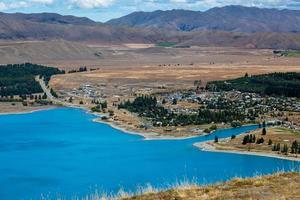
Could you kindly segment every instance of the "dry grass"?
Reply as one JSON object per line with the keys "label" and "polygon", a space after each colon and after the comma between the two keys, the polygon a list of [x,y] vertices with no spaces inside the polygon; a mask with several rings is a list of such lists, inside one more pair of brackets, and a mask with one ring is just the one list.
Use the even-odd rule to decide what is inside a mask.
{"label": "dry grass", "polygon": [[300,198],[300,173],[289,173],[287,174],[277,174],[270,176],[245,179],[238,178],[223,184],[216,185],[204,187],[197,187],[193,186],[189,188],[183,188],[175,189],[164,192],[143,195],[130,198],[125,198],[123,199],[130,200],[193,200],[197,199],[202,200],[216,200],[239,199],[241,200],[264,199],[274,200],[279,199],[295,199],[295,200]]}
{"label": "dry grass", "polygon": [[8,102],[1,102],[0,105],[0,114],[18,113],[23,113],[30,112],[38,110],[47,109],[53,107],[51,106],[23,106],[21,102],[16,102],[12,103]]}
{"label": "dry grass", "polygon": [[[256,137],[256,139],[263,138],[265,142],[262,144],[250,143],[252,144],[243,145],[242,142],[245,135],[245,134],[238,136],[234,139],[221,141],[217,144],[211,144],[218,150],[242,151],[253,152],[258,152],[278,155],[280,153],[272,151],[272,145],[268,145],[268,141],[272,139],[272,144],[275,144],[280,143],[282,148],[283,148],[284,144],[288,144],[289,152],[292,144],[295,140],[300,141],[300,132],[294,131],[289,129],[277,127],[270,127],[272,128],[267,128],[267,135],[262,136],[262,129],[257,130],[252,132]],[[288,153],[290,154],[286,155],[280,154],[280,156],[284,156],[295,157],[296,155]]]}
{"label": "dry grass", "polygon": [[292,172],[288,173],[278,173],[268,176],[258,176],[254,178],[250,178],[244,179],[240,178],[236,178],[228,182],[215,185],[200,187],[195,184],[186,182],[180,183],[173,186],[174,189],[170,189],[166,191],[160,192],[156,189],[150,186],[150,185],[144,188],[139,188],[137,192],[133,193],[129,193],[122,190],[116,195],[109,195],[97,193],[86,196],[83,200],[157,200],[262,200],[260,199],[269,200],[296,200],[300,198],[300,173],[296,172]]}

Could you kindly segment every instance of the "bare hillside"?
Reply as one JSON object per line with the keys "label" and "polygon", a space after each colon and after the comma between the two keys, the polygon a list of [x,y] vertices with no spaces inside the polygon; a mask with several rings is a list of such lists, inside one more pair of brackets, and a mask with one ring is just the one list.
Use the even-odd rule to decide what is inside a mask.
{"label": "bare hillside", "polygon": [[42,62],[52,60],[79,60],[83,59],[90,60],[97,60],[101,59],[101,53],[96,51],[95,49],[91,48],[86,45],[78,43],[70,42],[60,40],[58,41],[51,41],[17,42],[4,42],[0,44],[0,52],[1,64],[12,63],[35,62]]}

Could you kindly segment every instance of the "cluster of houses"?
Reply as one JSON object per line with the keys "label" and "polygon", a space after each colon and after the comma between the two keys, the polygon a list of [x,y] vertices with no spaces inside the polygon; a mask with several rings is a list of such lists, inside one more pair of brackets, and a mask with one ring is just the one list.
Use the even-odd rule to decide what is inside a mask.
{"label": "cluster of houses", "polygon": [[300,129],[300,122],[291,122],[288,120],[283,120],[282,116],[287,112],[299,113],[300,117],[300,99],[294,98],[281,97],[261,96],[260,94],[252,93],[245,93],[237,91],[219,92],[215,92],[203,91],[198,94],[192,91],[186,92],[177,92],[168,94],[164,94],[162,97],[163,100],[172,104],[175,98],[177,102],[184,101],[191,103],[198,104],[200,107],[193,107],[189,108],[180,106],[174,104],[169,110],[176,113],[189,114],[195,114],[199,108],[204,108],[218,110],[224,110],[229,109],[234,110],[246,115],[255,117],[264,116],[269,116],[269,118],[275,120],[280,119],[281,121],[280,125],[293,129],[298,130]]}

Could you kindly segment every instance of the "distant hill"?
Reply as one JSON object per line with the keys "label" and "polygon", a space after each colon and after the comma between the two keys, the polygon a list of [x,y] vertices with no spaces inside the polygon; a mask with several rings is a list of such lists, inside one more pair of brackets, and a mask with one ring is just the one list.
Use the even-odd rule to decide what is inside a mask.
{"label": "distant hill", "polygon": [[182,42],[177,45],[182,46],[212,46],[235,47],[250,48],[267,49],[295,49],[300,50],[300,34],[292,33],[263,32],[261,33],[243,33],[237,32],[215,31],[198,31],[196,32],[191,32],[186,36]]}
{"label": "distant hill", "polygon": [[248,48],[292,49],[300,49],[300,16],[299,11],[294,11],[284,10],[249,8],[237,6],[230,6],[222,8],[215,8],[203,13],[201,12],[178,10],[168,11],[158,11],[150,13],[135,13],[116,20],[112,20],[107,24],[96,22],[87,18],[71,16],[65,16],[53,13],[26,14],[18,13],[12,14],[0,13],[0,41],[51,41],[63,40],[75,42],[110,44],[133,43],[155,43],[174,44],[184,46],[230,46]]}
{"label": "distant hill", "polygon": [[158,34],[157,31],[145,29],[141,29],[118,27],[114,27],[100,23],[95,22],[87,18],[83,18],[72,16],[64,16],[51,13],[29,14],[22,14],[20,13],[12,14],[0,13],[0,40],[45,40],[62,39],[72,41],[90,41],[104,43],[119,43],[132,42],[149,43],[154,42],[162,38],[163,34]]}
{"label": "distant hill", "polygon": [[205,12],[182,10],[177,10],[146,12],[135,12],[126,16],[108,21],[107,24],[120,26],[146,28],[162,28],[170,30],[184,31],[214,30],[236,32],[245,32],[249,33],[256,32],[287,32],[300,33],[300,11],[288,10],[266,9],[262,9],[254,7],[230,6],[211,9]]}
{"label": "distant hill", "polygon": [[30,14],[16,13],[12,14],[6,13],[0,13],[0,19],[3,20],[11,20],[28,21],[35,22],[52,24],[77,25],[95,25],[100,24],[88,18],[84,17],[77,17],[69,15],[64,16],[59,14],[53,13],[42,13]]}

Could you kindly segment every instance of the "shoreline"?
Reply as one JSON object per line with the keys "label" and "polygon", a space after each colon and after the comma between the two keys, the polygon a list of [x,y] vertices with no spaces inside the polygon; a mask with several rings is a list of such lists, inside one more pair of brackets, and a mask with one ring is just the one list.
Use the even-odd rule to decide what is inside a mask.
{"label": "shoreline", "polygon": [[[165,136],[160,135],[157,133],[153,132],[143,133],[131,130],[129,130],[123,127],[117,125],[112,122],[107,121],[103,121],[99,118],[93,119],[93,122],[105,124],[115,129],[125,133],[127,134],[139,136],[146,140],[150,141],[151,140],[185,140],[195,138],[200,136],[202,135],[188,136],[183,137]],[[98,116],[98,114],[92,113],[91,114]]]}
{"label": "shoreline", "polygon": [[[126,134],[128,134],[142,137],[145,140],[185,140],[200,137],[203,135],[187,136],[183,137],[165,136],[160,135],[157,133],[153,132],[143,133],[131,130],[129,130],[123,127],[117,125],[112,122],[108,121],[104,121],[100,118],[102,115],[98,113],[94,113],[90,112],[87,108],[76,106],[63,106],[61,107],[70,108],[81,109],[85,111],[89,114],[96,116],[92,121],[96,123],[101,123],[109,126]],[[220,153],[224,153],[244,155],[249,155],[274,158],[286,160],[300,162],[300,154],[299,157],[286,157],[274,154],[261,152],[253,152],[233,150],[218,150],[214,145],[208,144],[214,141],[211,141],[199,142],[193,144],[193,146],[202,151]],[[30,111],[18,112],[0,113],[0,116],[6,115],[10,115],[29,114],[41,111],[51,110],[54,109],[59,108],[59,106],[54,106],[47,108],[43,108]]]}
{"label": "shoreline", "polygon": [[286,157],[278,155],[265,152],[256,152],[232,150],[219,150],[214,146],[208,143],[212,142],[214,141],[204,141],[206,142],[202,142],[194,143],[193,146],[197,147],[199,150],[208,152],[223,153],[233,154],[246,155],[259,156],[264,157],[268,157],[273,158],[286,160],[300,162],[300,157]]}
{"label": "shoreline", "polygon": [[41,111],[51,110],[54,109],[59,108],[59,106],[52,106],[45,108],[41,108],[33,110],[25,111],[16,112],[12,112],[2,113],[0,111],[0,116],[7,115],[16,115],[29,114]]}

